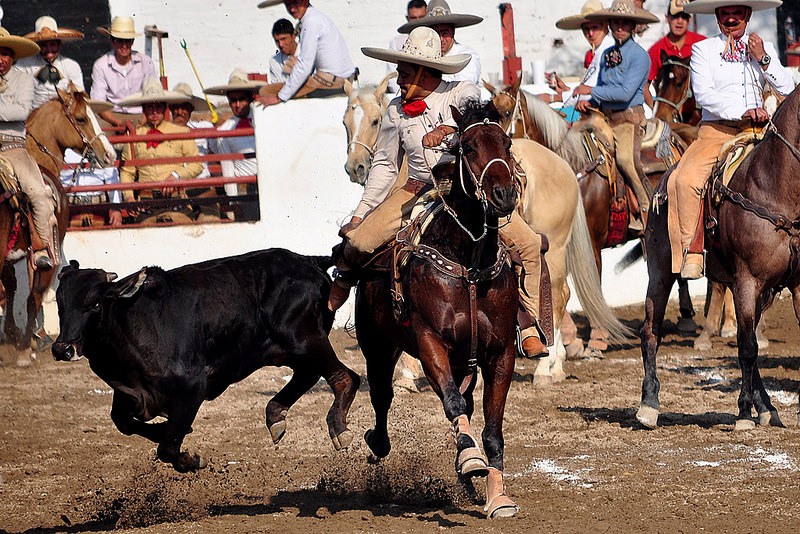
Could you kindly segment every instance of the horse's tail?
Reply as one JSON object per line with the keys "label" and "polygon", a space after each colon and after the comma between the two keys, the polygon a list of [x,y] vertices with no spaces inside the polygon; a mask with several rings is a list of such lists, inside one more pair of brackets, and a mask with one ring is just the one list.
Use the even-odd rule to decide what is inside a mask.
{"label": "horse's tail", "polygon": [[600,278],[595,261],[581,196],[579,193],[572,228],[572,235],[566,250],[567,271],[571,277],[578,299],[592,326],[604,329],[608,331],[612,340],[619,342],[629,342],[634,335],[633,331],[618,320],[613,311],[606,302],[602,293]]}
{"label": "horse's tail", "polygon": [[628,268],[637,261],[643,258],[643,247],[641,241],[640,241],[630,250],[615,264],[614,273],[619,274]]}

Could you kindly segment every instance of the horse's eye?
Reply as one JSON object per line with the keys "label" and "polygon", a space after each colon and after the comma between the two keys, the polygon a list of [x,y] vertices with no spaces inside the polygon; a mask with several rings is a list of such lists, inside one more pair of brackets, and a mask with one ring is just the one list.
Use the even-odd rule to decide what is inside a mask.
{"label": "horse's eye", "polygon": [[511,112],[510,110],[506,110],[505,113],[506,117],[507,117],[511,116]]}
{"label": "horse's eye", "polygon": [[475,151],[474,147],[469,144],[462,144],[462,150],[464,154],[469,154],[475,152]]}
{"label": "horse's eye", "polygon": [[83,117],[77,117],[76,120],[78,123],[83,124],[87,122],[87,119]]}
{"label": "horse's eye", "polygon": [[372,122],[372,126],[376,126],[378,125],[380,120],[379,118],[375,118]]}

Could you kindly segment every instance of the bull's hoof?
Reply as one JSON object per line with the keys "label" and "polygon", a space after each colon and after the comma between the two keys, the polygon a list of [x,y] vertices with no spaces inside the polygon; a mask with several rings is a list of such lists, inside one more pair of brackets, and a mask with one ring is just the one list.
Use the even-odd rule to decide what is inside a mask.
{"label": "bull's hoof", "polygon": [[351,444],[353,440],[353,433],[348,429],[336,436],[331,438],[336,451],[342,450]]}
{"label": "bull's hoof", "polygon": [[505,494],[502,494],[495,497],[491,502],[486,505],[485,510],[489,519],[493,519],[503,517],[510,517],[515,515],[519,511],[519,507]]}
{"label": "bull's hoof", "polygon": [[759,413],[759,425],[764,426],[771,426],[776,427],[785,428],[785,426],[782,422],[776,410]]}
{"label": "bull's hoof", "polygon": [[735,425],[734,429],[737,431],[741,431],[752,430],[756,428],[756,422],[751,419],[737,419]]}
{"label": "bull's hoof", "polygon": [[207,467],[207,460],[199,455],[186,452],[182,452],[173,464],[175,470],[181,473],[186,473]]}
{"label": "bull's hoof", "polygon": [[275,423],[268,427],[270,434],[274,444],[276,444],[282,439],[285,434],[287,426],[285,420],[282,420]]}
{"label": "bull's hoof", "polygon": [[700,335],[694,342],[693,346],[695,350],[702,351],[710,351],[712,348],[712,344],[709,333],[704,330]]}
{"label": "bull's hoof", "polygon": [[680,335],[684,337],[695,336],[698,326],[695,321],[691,318],[686,318],[682,317],[678,320],[677,329]]}
{"label": "bull's hoof", "polygon": [[466,478],[481,477],[487,476],[489,472],[488,464],[485,457],[478,447],[469,447],[459,451],[456,462],[456,470],[459,475]]}
{"label": "bull's hoof", "polygon": [[641,405],[636,414],[637,421],[645,427],[651,429],[657,428],[657,423],[659,412],[659,410],[645,405]]}
{"label": "bull's hoof", "polygon": [[387,438],[384,443],[378,443],[374,429],[370,429],[365,432],[364,439],[373,454],[378,458],[384,458],[389,454],[390,446]]}

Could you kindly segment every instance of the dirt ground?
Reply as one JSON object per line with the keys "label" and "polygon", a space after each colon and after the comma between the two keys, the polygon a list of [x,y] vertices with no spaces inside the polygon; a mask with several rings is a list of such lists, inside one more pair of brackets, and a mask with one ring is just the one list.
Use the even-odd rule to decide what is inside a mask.
{"label": "dirt ground", "polygon": [[[509,493],[522,508],[517,516],[497,521],[483,518],[483,478],[473,488],[462,485],[454,474],[454,448],[440,402],[428,387],[419,393],[398,390],[390,416],[391,455],[376,466],[367,462],[367,447],[360,437],[373,423],[367,388],[363,385],[351,412],[350,427],[358,437],[346,451],[334,451],[323,420],[333,396],[321,382],[289,412],[287,435],[276,447],[264,425],[264,405],[286,380],[286,368],[263,369],[203,406],[184,446],[209,458],[208,468],[193,474],[180,474],[156,460],[154,445],[139,437],[122,436],[110,421],[111,389],[90,372],[87,362],[58,363],[46,352],[28,369],[17,368],[7,356],[0,368],[0,532],[102,532],[114,530],[149,533],[180,532],[471,532],[559,531],[745,532],[786,531],[800,526],[797,501],[800,496],[800,435],[796,422],[800,337],[789,299],[778,300],[766,316],[770,347],[761,362],[762,374],[786,428],[763,428],[733,432],[739,378],[734,341],[716,338],[712,353],[694,352],[691,339],[678,337],[671,321],[659,357],[662,410],[659,430],[645,430],[635,422],[642,374],[639,347],[610,350],[605,358],[568,360],[566,381],[549,387],[532,386],[534,363],[520,360],[508,400],[505,422],[505,466]],[[353,337],[338,330],[332,336],[338,355],[363,377],[366,369]],[[618,310],[630,325],[637,326],[643,314],[640,306]],[[482,416],[475,416],[475,427],[482,429]]]}

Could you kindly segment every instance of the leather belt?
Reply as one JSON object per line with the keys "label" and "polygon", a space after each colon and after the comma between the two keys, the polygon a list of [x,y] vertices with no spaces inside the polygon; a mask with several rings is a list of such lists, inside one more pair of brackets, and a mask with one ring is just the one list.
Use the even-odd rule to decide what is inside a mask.
{"label": "leather belt", "polygon": [[70,195],[68,198],[69,204],[76,205],[83,205],[98,204],[103,203],[108,201],[106,193],[98,193],[100,194],[78,195]]}
{"label": "leather belt", "polygon": [[433,188],[433,185],[413,178],[408,178],[407,182],[403,185],[402,189],[415,195],[416,196],[420,196],[424,193]]}
{"label": "leather belt", "polygon": [[742,128],[742,120],[720,120],[708,121],[703,121],[706,123],[712,125],[717,125],[729,128],[737,129],[737,130]]}

